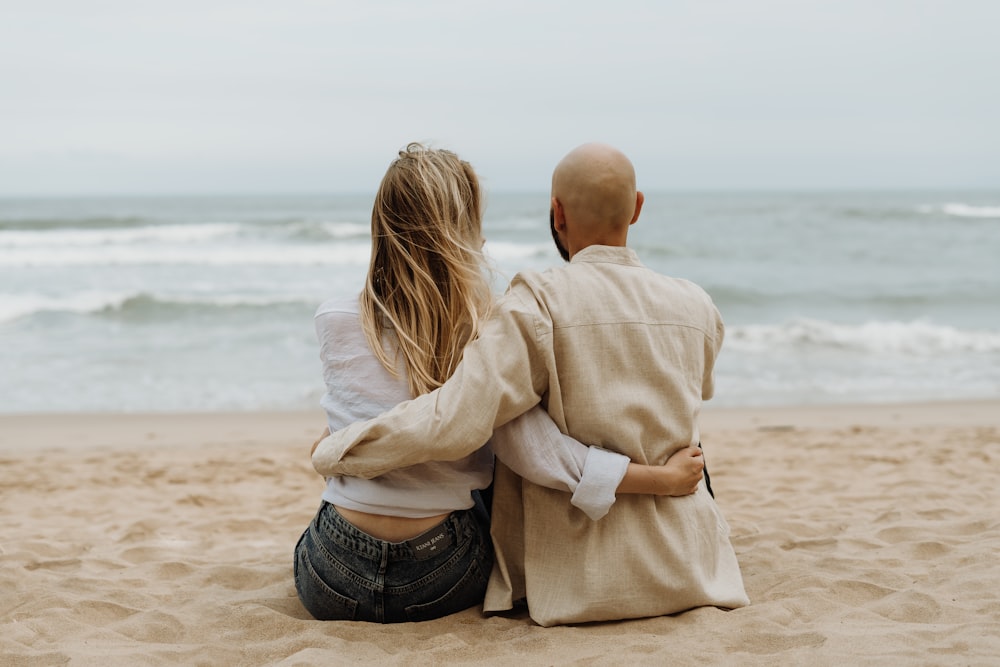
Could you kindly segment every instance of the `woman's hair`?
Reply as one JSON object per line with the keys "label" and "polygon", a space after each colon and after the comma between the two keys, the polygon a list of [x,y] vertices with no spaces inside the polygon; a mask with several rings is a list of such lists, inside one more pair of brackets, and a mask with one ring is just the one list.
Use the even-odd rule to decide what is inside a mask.
{"label": "woman's hair", "polygon": [[[388,168],[377,193],[372,214],[372,253],[366,284],[360,299],[360,319],[369,346],[386,369],[397,374],[397,354],[402,354],[411,393],[415,396],[432,390],[447,381],[461,360],[465,346],[476,337],[493,301],[490,284],[484,272],[481,226],[481,196],[478,180],[472,166],[450,151],[429,149],[418,143],[410,143]],[[397,350],[387,350],[383,341],[384,328],[391,328],[396,336]]]}

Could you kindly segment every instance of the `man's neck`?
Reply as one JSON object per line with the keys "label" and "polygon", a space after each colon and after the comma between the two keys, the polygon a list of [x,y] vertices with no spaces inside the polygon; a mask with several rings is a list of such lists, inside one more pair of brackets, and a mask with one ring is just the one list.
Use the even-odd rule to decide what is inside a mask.
{"label": "man's neck", "polygon": [[598,245],[602,246],[619,247],[626,247],[627,233],[623,234],[603,235],[599,237],[595,237],[587,240],[577,247],[570,247],[570,260],[577,253],[589,247]]}

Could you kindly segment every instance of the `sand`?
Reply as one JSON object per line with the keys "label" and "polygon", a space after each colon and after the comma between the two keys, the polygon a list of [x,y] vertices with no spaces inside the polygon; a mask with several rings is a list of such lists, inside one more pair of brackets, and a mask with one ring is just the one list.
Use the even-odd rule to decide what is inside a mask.
{"label": "sand", "polygon": [[189,415],[61,415],[0,417],[0,665],[313,665],[318,664],[659,665],[1000,665],[1000,401],[953,404],[706,410],[702,432],[718,501],[730,523],[752,605],[732,612],[704,608],[669,617],[543,629],[522,613],[484,618],[476,608],[432,622],[386,626],[311,620],[295,596],[291,575],[292,547],[317,507],[322,482],[309,465],[308,449],[323,420],[318,413]]}

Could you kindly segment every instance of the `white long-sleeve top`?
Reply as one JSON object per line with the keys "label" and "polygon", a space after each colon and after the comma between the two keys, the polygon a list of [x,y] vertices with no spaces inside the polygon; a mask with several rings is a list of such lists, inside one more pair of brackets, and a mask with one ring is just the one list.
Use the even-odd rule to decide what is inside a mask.
{"label": "white long-sleeve top", "polygon": [[[537,406],[495,432],[493,438],[465,457],[451,461],[433,461],[393,470],[372,479],[344,476],[328,477],[322,499],[339,506],[368,513],[406,517],[426,517],[472,507],[471,490],[485,488],[492,482],[494,453],[512,469],[537,484],[573,493],[572,503],[595,519],[605,515],[615,500],[615,491],[626,471],[629,459],[623,455],[584,445],[560,432],[547,413]],[[327,300],[316,312],[315,323],[327,392],[321,400],[332,433],[356,422],[368,420],[411,398],[402,363],[397,376],[392,376],[372,353],[360,324],[358,298]]]}

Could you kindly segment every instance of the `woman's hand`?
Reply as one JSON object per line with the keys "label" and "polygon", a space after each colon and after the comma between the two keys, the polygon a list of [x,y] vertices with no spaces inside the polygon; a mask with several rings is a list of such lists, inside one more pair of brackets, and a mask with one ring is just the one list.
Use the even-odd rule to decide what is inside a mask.
{"label": "woman's hand", "polygon": [[617,489],[617,493],[646,494],[665,496],[682,496],[694,493],[702,479],[704,467],[703,451],[697,447],[688,447],[675,452],[663,466],[651,466],[633,463],[629,463],[626,474]]}
{"label": "woman's hand", "polygon": [[657,495],[682,496],[694,493],[703,476],[704,464],[703,451],[697,447],[688,447],[673,454],[664,466],[651,466],[649,470],[657,484]]}

